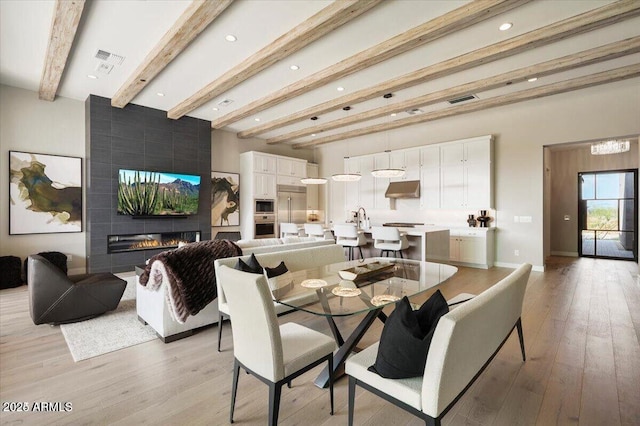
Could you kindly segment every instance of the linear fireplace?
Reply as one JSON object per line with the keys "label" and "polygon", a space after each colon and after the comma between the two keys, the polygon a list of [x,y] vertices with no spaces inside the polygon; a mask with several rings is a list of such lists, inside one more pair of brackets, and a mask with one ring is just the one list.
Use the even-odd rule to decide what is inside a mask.
{"label": "linear fireplace", "polygon": [[116,235],[109,235],[107,239],[107,248],[109,254],[114,253],[163,248],[175,248],[182,242],[187,243],[200,241],[201,231],[186,231],[184,232],[175,232],[153,233],[138,234]]}

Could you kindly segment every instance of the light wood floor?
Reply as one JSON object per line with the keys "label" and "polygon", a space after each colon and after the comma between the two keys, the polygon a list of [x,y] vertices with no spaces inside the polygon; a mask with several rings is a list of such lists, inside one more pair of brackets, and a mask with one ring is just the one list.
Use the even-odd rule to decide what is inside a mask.
{"label": "light wood floor", "polygon": [[[528,360],[521,363],[517,338],[512,336],[496,358],[470,390],[444,418],[443,425],[542,425],[565,424],[596,425],[640,425],[640,285],[635,262],[556,257],[552,259],[546,273],[532,273],[525,298],[523,322]],[[228,424],[232,360],[231,332],[228,323],[224,327],[223,353],[216,352],[216,325],[186,339],[168,344],[154,341],[77,363],[73,362],[59,328],[46,325],[34,326],[29,317],[26,287],[0,291],[0,401],[72,402],[73,410],[68,413],[0,413],[0,423],[44,425],[72,424],[167,425],[209,425]],[[280,417],[281,425],[347,425],[347,382],[341,379],[336,386],[336,415],[329,416],[327,392],[312,385],[317,369],[294,381],[292,389],[283,389]],[[419,420],[361,389],[357,393],[355,421],[359,425],[419,425]],[[267,387],[250,375],[241,375],[235,419],[237,425],[264,425],[267,417]],[[486,271],[461,267],[457,275],[441,287],[447,298],[461,292],[479,293],[511,271],[501,267]],[[282,321],[296,321],[329,334],[325,319],[297,312],[283,317]],[[382,324],[377,322],[362,342],[365,347],[379,339]],[[352,318],[337,324],[348,332],[359,318]]]}

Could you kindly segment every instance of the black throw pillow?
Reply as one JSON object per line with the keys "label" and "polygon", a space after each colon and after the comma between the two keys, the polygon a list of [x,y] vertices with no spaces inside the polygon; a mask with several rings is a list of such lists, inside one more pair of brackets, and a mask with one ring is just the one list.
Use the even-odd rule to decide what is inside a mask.
{"label": "black throw pillow", "polygon": [[289,271],[288,270],[288,269],[283,261],[281,261],[279,265],[273,268],[268,267],[264,267],[265,275],[266,273],[267,278],[271,278],[279,276]]}
{"label": "black throw pillow", "polygon": [[241,259],[239,259],[234,269],[240,270],[244,272],[259,274],[263,274],[264,272],[263,268],[258,261],[253,252],[247,262],[245,262]]}
{"label": "black throw pillow", "polygon": [[374,372],[385,378],[395,379],[417,377],[423,375],[428,352],[436,326],[441,316],[449,311],[446,300],[438,289],[416,312],[412,310],[409,300],[406,296],[396,303],[396,308],[389,316],[382,331],[376,360],[373,366],[369,367],[369,371]]}

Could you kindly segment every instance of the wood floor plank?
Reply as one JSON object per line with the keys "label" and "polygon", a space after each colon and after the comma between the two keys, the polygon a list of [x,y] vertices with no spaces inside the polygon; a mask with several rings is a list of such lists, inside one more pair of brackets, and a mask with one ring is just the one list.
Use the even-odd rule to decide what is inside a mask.
{"label": "wood floor plank", "polygon": [[[443,425],[454,426],[578,424],[640,425],[640,286],[637,264],[632,262],[552,257],[544,273],[532,273],[524,300],[523,321],[528,360],[522,364],[517,337],[512,336],[486,371],[444,418]],[[80,362],[73,362],[59,327],[34,326],[29,316],[27,288],[0,290],[0,400],[5,401],[71,401],[74,410],[66,413],[0,413],[0,424],[51,425],[174,425],[228,425],[233,357],[231,327],[225,323],[221,354],[216,351],[217,326],[206,328],[185,339],[168,344],[156,340]],[[280,425],[344,425],[347,421],[347,381],[339,380],[335,388],[335,416],[329,416],[327,391],[316,388],[312,383],[317,369],[298,378],[291,389],[283,388]],[[418,425],[424,423],[369,392],[357,389],[355,425]],[[235,421],[242,425],[265,425],[267,415],[267,387],[253,377],[243,374],[240,381]],[[507,268],[476,269],[461,267],[454,277],[439,287],[447,299],[463,292],[479,293],[507,275],[511,270]],[[330,334],[325,318],[299,312],[280,317],[281,322],[298,322],[325,333]],[[361,346],[366,347],[379,339],[384,324],[376,322],[362,340]],[[361,318],[339,318],[338,325],[347,335]],[[412,301],[420,304],[433,292],[428,292]]]}

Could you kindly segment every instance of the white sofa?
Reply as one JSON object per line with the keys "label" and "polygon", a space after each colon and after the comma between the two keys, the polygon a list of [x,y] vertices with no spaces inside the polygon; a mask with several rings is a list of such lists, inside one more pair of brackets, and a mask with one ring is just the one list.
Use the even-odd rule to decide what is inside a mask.
{"label": "white sofa", "polygon": [[[166,303],[166,286],[162,284],[158,290],[149,290],[144,286],[140,285],[136,276],[136,302],[138,319],[152,327],[160,339],[167,343],[192,335],[194,329],[219,322],[218,304],[216,300],[210,303],[195,316],[190,316],[183,325],[173,319]],[[245,240],[244,247],[239,244],[245,254],[277,252],[320,246],[335,246],[331,241],[319,241],[314,238],[295,237],[284,239],[267,239]],[[343,251],[340,246],[336,246],[337,250]],[[284,255],[278,254],[285,260]],[[265,240],[278,240],[269,242]]]}
{"label": "white sofa", "polygon": [[329,240],[319,239],[315,237],[286,237],[282,238],[268,238],[262,239],[240,240],[235,243],[243,250],[243,255],[252,253],[256,254],[298,249],[326,245],[335,244],[335,241]]}
{"label": "white sofa", "polygon": [[345,371],[349,376],[349,425],[353,423],[355,386],[359,385],[418,416],[431,425],[440,425],[441,419],[489,364],[515,328],[518,329],[523,360],[525,355],[521,324],[521,314],[524,295],[531,268],[531,264],[523,264],[508,276],[476,297],[458,306],[440,318],[429,349],[423,377],[404,379],[386,379],[367,369],[375,363],[379,344],[373,345],[349,358],[345,365]]}

